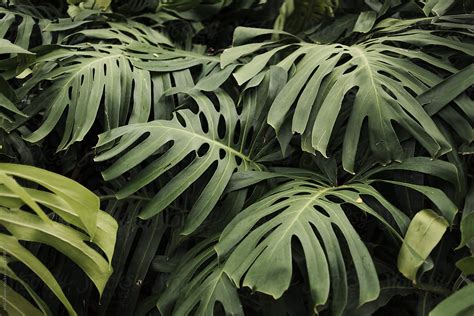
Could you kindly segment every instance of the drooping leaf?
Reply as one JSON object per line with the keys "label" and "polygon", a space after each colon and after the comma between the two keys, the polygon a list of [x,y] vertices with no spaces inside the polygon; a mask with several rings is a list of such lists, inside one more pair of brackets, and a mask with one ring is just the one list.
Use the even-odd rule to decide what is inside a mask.
{"label": "drooping leaf", "polygon": [[410,224],[398,256],[398,268],[403,275],[414,282],[416,282],[417,272],[418,270],[427,259],[429,255],[436,245],[438,244],[449,225],[446,219],[431,210],[422,210],[415,215]]}
{"label": "drooping leaf", "polygon": [[[81,268],[96,286],[100,294],[112,272],[111,261],[114,249],[117,224],[109,215],[99,210],[99,204],[98,197],[91,192],[74,181],[62,176],[35,167],[1,163],[0,168],[0,224],[10,235],[4,233],[0,234],[2,251],[10,256],[23,263],[41,279],[64,305],[72,316],[75,312],[55,278],[47,268],[26,248],[19,241],[34,242],[50,246],[67,256]],[[41,187],[37,188],[22,187],[15,179],[15,177]],[[14,279],[18,278],[8,267],[8,262],[4,261],[5,269],[1,271],[7,276]],[[43,310],[47,311],[41,304],[39,298],[26,285],[24,286]],[[50,219],[49,213],[58,215],[63,221],[71,226]],[[105,254],[105,258],[93,247],[98,247]],[[94,246],[90,246],[85,242],[91,242]],[[33,210],[34,214],[27,210]]]}
{"label": "drooping leaf", "polygon": [[[406,26],[396,32],[383,32],[350,46],[339,44],[316,44],[293,41],[286,49],[289,53],[275,64],[289,72],[291,67],[295,64],[296,70],[275,100],[269,112],[268,121],[278,133],[288,118],[292,120],[292,132],[302,134],[302,149],[311,152],[316,150],[327,156],[327,149],[334,134],[335,125],[341,114],[342,102],[351,90],[355,95],[345,129],[342,150],[343,167],[348,171],[354,172],[356,155],[363,125],[367,120],[370,149],[381,162],[401,161],[404,153],[398,140],[400,131],[391,122],[395,122],[421,143],[432,156],[438,156],[452,149],[450,145],[423,107],[413,96],[413,91],[417,96],[442,81],[438,73],[422,67],[415,63],[415,59],[419,60],[452,73],[458,72],[451,64],[443,59],[434,57],[421,50],[428,45],[439,45],[468,54],[472,54],[473,48],[472,44],[441,37],[429,30],[406,30]],[[285,45],[274,42],[261,42],[236,47],[226,50],[221,59],[223,65],[263,48],[271,49],[267,52],[253,58],[250,62],[237,70],[235,76],[240,84],[249,80],[262,69],[269,60],[259,61],[266,54],[275,54]],[[400,49],[397,44],[407,44],[416,46],[421,49]]]}
{"label": "drooping leaf", "polygon": [[2,304],[1,308],[9,315],[24,315],[39,316],[44,315],[43,313],[23,297],[10,287],[2,281],[0,281],[0,286],[2,289]]}

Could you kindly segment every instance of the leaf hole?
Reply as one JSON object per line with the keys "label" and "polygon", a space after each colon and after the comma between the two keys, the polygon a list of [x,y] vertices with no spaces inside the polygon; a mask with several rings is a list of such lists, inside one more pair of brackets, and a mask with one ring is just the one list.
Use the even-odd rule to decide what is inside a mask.
{"label": "leaf hole", "polygon": [[418,95],[415,91],[410,88],[411,87],[404,86],[404,88],[412,97],[416,98]]}
{"label": "leaf hole", "polygon": [[200,147],[197,151],[198,158],[199,157],[203,157],[207,152],[208,154],[208,152],[210,148],[209,144],[205,143],[200,146]]}
{"label": "leaf hole", "polygon": [[397,100],[397,97],[387,86],[383,85],[382,84],[382,88],[386,94],[388,94],[392,99]]}
{"label": "leaf hole", "polygon": [[318,205],[314,206],[313,206],[316,210],[316,211],[322,215],[326,216],[324,217],[330,218],[330,216],[328,212],[322,207]]}
{"label": "leaf hole", "polygon": [[242,121],[238,120],[234,128],[233,138],[233,142],[234,144],[238,144],[240,139],[241,129],[241,122]]}
{"label": "leaf hole", "polygon": [[391,74],[387,72],[382,70],[378,70],[377,72],[381,75],[389,78],[397,82],[401,82],[401,80],[400,80]]}
{"label": "leaf hole", "polygon": [[222,139],[225,137],[226,133],[226,122],[223,115],[222,114],[219,116],[218,125],[218,136],[221,140]]}
{"label": "leaf hole", "polygon": [[226,156],[226,151],[224,149],[220,149],[219,152],[219,157],[221,160],[225,158]]}
{"label": "leaf hole", "polygon": [[203,112],[200,112],[199,115],[199,117],[201,125],[202,130],[204,133],[208,133],[209,129],[208,121],[205,116]]}
{"label": "leaf hole", "polygon": [[185,120],[181,113],[178,111],[179,112],[175,112],[175,114],[176,118],[180,124],[184,127],[188,126],[187,125]]}
{"label": "leaf hole", "polygon": [[254,136],[254,126],[251,126],[249,130],[248,131],[247,135],[244,135],[245,139],[245,143],[244,146],[245,148],[249,148],[251,146]]}
{"label": "leaf hole", "polygon": [[344,71],[343,75],[344,75],[354,72],[358,67],[357,65],[353,65],[351,66]]}

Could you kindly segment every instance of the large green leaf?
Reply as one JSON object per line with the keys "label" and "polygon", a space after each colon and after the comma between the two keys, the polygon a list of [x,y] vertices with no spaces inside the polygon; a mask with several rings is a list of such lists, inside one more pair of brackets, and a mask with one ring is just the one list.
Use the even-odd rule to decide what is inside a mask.
{"label": "large green leaf", "polygon": [[[343,133],[342,156],[343,166],[347,171],[355,172],[355,160],[364,123],[367,120],[370,149],[381,162],[399,161],[403,159],[403,151],[399,141],[401,132],[400,127],[418,140],[432,156],[438,156],[449,151],[451,147],[430,116],[424,109],[414,96],[419,95],[442,81],[439,72],[419,65],[415,60],[419,60],[431,66],[452,73],[458,72],[446,59],[433,56],[423,51],[424,47],[431,45],[439,45],[471,56],[474,46],[469,43],[464,43],[452,38],[444,38],[429,30],[405,30],[408,23],[399,30],[393,31],[390,25],[385,29],[379,26],[379,32],[350,46],[339,44],[318,44],[299,42],[286,38],[284,43],[272,42],[263,42],[239,46],[228,49],[221,56],[221,66],[228,65],[242,56],[251,54],[260,49],[264,48],[268,51],[258,55],[236,71],[234,75],[240,85],[244,83],[263,70],[268,62],[281,51],[287,51],[283,58],[279,58],[273,63],[293,74],[274,102],[269,112],[268,122],[279,132],[285,122],[292,119],[291,132],[302,134],[302,148],[306,151],[312,152],[316,150],[327,156],[327,150],[331,140],[339,131],[334,131],[336,122],[344,117],[342,112],[346,111],[350,113]],[[264,33],[259,29],[238,28],[233,38],[244,38],[238,41],[241,44]],[[350,92],[354,93],[354,100],[347,109],[343,110],[343,102]],[[414,49],[400,49],[399,45],[408,45]]]}
{"label": "large green leaf", "polygon": [[441,190],[431,187],[391,180],[387,177],[381,177],[380,173],[384,172],[409,170],[439,177],[447,181],[457,183],[456,168],[449,163],[427,158],[411,158],[402,163],[394,163],[388,166],[375,168],[358,175],[346,183],[338,186],[329,185],[322,176],[300,170],[276,169],[274,173],[268,172],[253,172],[248,176],[242,175],[233,177],[236,182],[229,185],[234,189],[239,189],[267,179],[276,178],[289,178],[294,179],[279,185],[259,200],[237,215],[225,229],[216,248],[220,257],[227,258],[224,268],[235,284],[245,286],[278,298],[288,289],[292,275],[292,262],[293,242],[296,238],[303,248],[313,302],[316,307],[326,304],[331,287],[333,313],[338,314],[343,312],[347,299],[347,281],[345,263],[341,244],[347,244],[351,258],[358,276],[359,288],[359,296],[358,305],[374,300],[378,294],[378,278],[366,247],[346,216],[346,207],[349,205],[373,216],[401,240],[408,227],[408,217],[386,200],[382,192],[376,189],[376,183],[384,183],[417,191],[428,198],[436,207],[452,221],[458,209]]}
{"label": "large green leaf", "polygon": [[[149,72],[131,66],[130,61],[119,48],[107,46],[96,46],[94,51],[74,50],[55,50],[38,59],[37,70],[19,93],[22,98],[26,92],[39,82],[46,80],[54,82],[51,86],[38,95],[31,104],[23,109],[24,113],[31,117],[41,111],[46,111],[44,120],[41,126],[25,139],[35,143],[45,137],[59,124],[61,117],[67,113],[62,139],[58,149],[65,149],[75,142],[82,140],[95,122],[100,107],[103,101],[104,115],[104,123],[106,130],[127,123],[143,122],[147,120],[151,110],[152,90],[152,82]],[[10,130],[21,124],[26,120],[20,118],[10,128]]]}
{"label": "large green leaf", "polygon": [[27,117],[18,116],[14,123],[6,124],[7,130],[13,130],[38,113],[44,111],[44,118],[41,126],[25,138],[31,142],[39,142],[52,132],[54,128],[63,124],[63,136],[57,150],[67,149],[73,143],[83,140],[94,124],[98,116],[102,118],[103,131],[127,124],[147,122],[152,112],[155,119],[167,118],[174,109],[173,98],[163,98],[165,90],[174,87],[191,87],[195,84],[191,69],[196,66],[202,66],[204,74],[208,75],[218,70],[218,59],[200,54],[170,48],[166,49],[152,44],[166,42],[164,37],[157,37],[158,32],[150,34],[141,31],[143,25],[135,22],[129,26],[110,22],[108,29],[90,29],[79,32],[91,38],[122,41],[124,45],[92,44],[88,43],[80,45],[45,48],[45,52],[32,66],[33,74],[17,92],[19,98],[23,98],[41,84],[52,83],[49,87],[37,95],[29,105],[22,109]]}
{"label": "large green leaf", "polygon": [[[53,247],[68,257],[82,269],[95,285],[101,294],[108,279],[112,272],[111,261],[115,245],[115,237],[117,229],[117,224],[111,216],[99,210],[99,201],[97,196],[74,181],[59,175],[37,168],[29,166],[1,163],[0,168],[0,224],[10,235],[4,233],[0,234],[2,251],[9,255],[13,259],[22,262],[42,280],[65,306],[70,314],[75,314],[74,310],[52,273],[24,246],[19,241],[35,242]],[[8,266],[9,260],[1,262],[3,266],[2,273],[18,282],[19,278]],[[45,313],[47,310],[40,299],[26,283],[20,281]],[[21,186],[15,179],[15,177],[36,185],[39,188],[30,188]],[[52,214],[58,215],[63,221],[54,221]],[[105,259],[98,248],[105,254]],[[86,244],[91,242],[93,246]],[[27,210],[31,209],[34,213]]]}
{"label": "large green leaf", "polygon": [[[224,91],[218,90],[214,93],[215,102],[197,90],[189,90],[187,93],[197,105],[197,114],[189,109],[175,111],[172,120],[157,120],[142,124],[133,124],[115,129],[99,136],[98,147],[114,143],[114,147],[98,156],[95,161],[101,161],[121,156],[113,165],[102,173],[106,180],[114,179],[157,153],[161,151],[161,155],[152,161],[116,194],[120,198],[125,198],[164,174],[169,170],[179,164],[185,163],[169,182],[164,185],[141,213],[140,218],[147,219],[162,211],[197,180],[207,174],[206,183],[194,204],[185,225],[183,233],[188,234],[195,230],[205,219],[220,198],[232,174],[239,170],[258,170],[262,168],[258,162],[264,152],[270,148],[274,140],[263,142],[257,137],[267,129],[261,124],[262,110],[259,106],[257,97],[252,90],[244,100],[243,112],[239,115],[232,99]],[[239,127],[240,133],[236,132]],[[252,138],[250,132],[254,133]]]}
{"label": "large green leaf", "polygon": [[340,315],[344,310],[347,300],[347,286],[346,265],[340,243],[347,244],[351,259],[357,272],[359,287],[359,304],[378,298],[379,290],[378,278],[368,250],[349,221],[342,206],[349,204],[376,217],[397,235],[397,229],[393,228],[387,221],[364,201],[365,196],[369,196],[385,206],[401,231],[405,231],[408,220],[405,215],[385,200],[379,192],[369,185],[362,183],[332,187],[311,178],[306,179],[293,180],[278,186],[259,201],[253,204],[236,216],[223,232],[216,249],[220,257],[230,255],[225,264],[224,270],[237,285],[241,284],[257,291],[279,298],[288,288],[292,274],[292,240],[297,239],[301,245],[305,255],[311,294],[315,308],[325,304],[332,287],[332,307],[334,315]]}

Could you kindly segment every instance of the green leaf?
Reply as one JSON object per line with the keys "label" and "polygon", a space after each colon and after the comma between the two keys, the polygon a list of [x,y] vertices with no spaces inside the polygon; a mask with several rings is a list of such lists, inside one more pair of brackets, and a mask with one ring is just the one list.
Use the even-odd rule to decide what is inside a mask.
{"label": "green leaf", "polygon": [[[332,139],[343,133],[342,154],[343,168],[350,172],[355,172],[355,161],[364,122],[368,123],[368,135],[371,153],[383,164],[403,160],[403,151],[399,140],[401,132],[391,123],[395,122],[413,137],[435,158],[451,150],[451,146],[427,112],[413,95],[417,96],[443,81],[436,71],[418,65],[413,60],[419,60],[453,74],[458,71],[447,60],[435,57],[423,51],[429,45],[437,45],[472,55],[473,45],[450,38],[444,38],[429,30],[407,30],[408,26],[413,26],[413,22],[394,33],[381,33],[350,46],[339,44],[328,44],[296,43],[276,65],[289,72],[293,64],[295,71],[274,101],[268,115],[268,122],[279,133],[284,123],[291,119],[291,131],[302,135],[302,149],[309,152],[316,150],[325,156],[330,155],[327,151]],[[225,65],[242,56],[251,54],[258,50],[268,48],[273,49],[253,58],[248,65],[255,62],[255,68],[245,65],[238,69],[235,75],[241,84],[251,77],[282,44],[276,46],[276,42],[260,42],[234,47],[227,50],[221,59],[221,64]],[[351,90],[355,95],[354,101],[349,103],[347,110],[350,114],[345,128],[340,132],[335,130],[336,122],[342,119],[343,101]],[[417,48],[403,50],[397,46],[407,44]]]}
{"label": "green leaf", "polygon": [[471,250],[471,252],[474,251],[474,183],[471,184],[470,188],[466,195],[463,212],[462,211],[462,216],[460,228],[461,232],[461,240],[460,245],[456,248],[460,248],[467,245]]}
{"label": "green leaf", "polygon": [[[23,110],[31,118],[41,110],[46,110],[44,120],[41,126],[25,139],[31,142],[38,142],[50,134],[59,122],[62,116],[67,112],[66,123],[58,150],[65,149],[75,142],[82,140],[89,131],[94,123],[99,109],[104,99],[105,126],[107,129],[119,126],[127,121],[127,116],[131,113],[128,123],[147,121],[150,111],[151,87],[151,81],[149,72],[132,67],[128,59],[121,50],[116,48],[96,47],[98,51],[54,51],[38,60],[38,66],[47,71],[43,73],[40,68],[32,78],[26,84],[25,89],[29,89],[29,82],[35,85],[38,81],[52,80],[53,84],[37,96],[31,104]],[[11,131],[26,120],[19,119],[16,123],[9,127]],[[20,91],[23,95],[26,91]]]}
{"label": "green leaf", "polygon": [[198,315],[213,315],[215,306],[219,302],[223,307],[226,315],[244,315],[237,290],[232,283],[223,270],[223,266],[218,263],[215,252],[212,245],[215,241],[215,237],[201,243],[192,248],[181,260],[181,264],[176,269],[171,276],[168,282],[169,285],[164,293],[160,297],[157,303],[158,308],[162,314],[185,315],[190,315],[194,313]]}
{"label": "green leaf", "polygon": [[418,270],[427,259],[432,250],[434,249],[441,239],[449,225],[446,219],[431,210],[422,210],[415,215],[410,224],[398,256],[398,261],[397,263],[399,271],[407,278],[416,283],[416,276]]}
{"label": "green leaf", "polygon": [[[224,230],[216,247],[219,257],[229,256],[224,266],[224,270],[235,283],[272,296],[277,299],[289,288],[292,274],[292,240],[297,239],[303,248],[314,307],[326,304],[332,287],[332,307],[334,316],[341,314],[345,307],[347,298],[347,282],[345,262],[340,245],[343,237],[349,248],[351,261],[354,265],[357,273],[359,285],[359,305],[378,297],[379,287],[377,275],[368,250],[347,218],[342,205],[349,204],[375,217],[398,236],[397,230],[363,200],[364,196],[369,195],[384,205],[403,232],[407,220],[406,216],[387,202],[380,194],[369,185],[361,183],[331,187],[310,178],[306,179],[293,180],[278,186],[264,197],[238,214]],[[342,201],[336,203],[333,198]]]}
{"label": "green leaf", "polygon": [[355,32],[365,33],[369,32],[372,28],[376,20],[377,16],[376,12],[372,11],[365,11],[360,13],[357,20],[353,30]]}
{"label": "green leaf", "polygon": [[429,314],[429,316],[442,316],[451,315],[466,316],[471,315],[474,311],[474,304],[472,298],[474,295],[474,283],[470,283],[464,287],[454,293],[444,300],[433,309]]}
{"label": "green leaf", "polygon": [[[188,109],[175,111],[172,120],[157,120],[142,124],[133,124],[115,129],[99,136],[98,148],[115,142],[115,146],[96,157],[95,161],[104,161],[122,155],[113,165],[103,172],[104,179],[111,180],[126,172],[161,150],[162,154],[152,161],[117,193],[117,198],[125,198],[164,174],[173,167],[183,162],[186,157],[191,157],[191,161],[185,166],[165,185],[157,193],[140,214],[141,219],[147,219],[161,212],[196,181],[207,172],[212,172],[194,203],[182,233],[190,235],[207,217],[220,198],[233,173],[240,170],[261,170],[250,149],[245,147],[246,142],[254,143],[254,139],[249,139],[249,131],[255,123],[258,109],[256,98],[246,99],[242,114],[238,116],[234,102],[225,92],[218,90],[214,93],[217,98],[216,104],[199,91],[191,90],[186,92],[198,106],[197,115]],[[133,143],[145,135],[148,136],[137,144]],[[236,135],[237,123],[241,129],[240,135]],[[257,150],[255,154],[258,154],[258,145],[253,147]]]}
{"label": "green leaf", "polygon": [[[32,43],[47,44],[51,44],[53,41],[52,33],[42,30],[46,25],[50,23],[50,20],[44,17],[42,12],[33,6],[18,6],[14,9],[0,7],[0,54],[4,47],[8,47],[8,44],[2,39],[9,39],[16,45],[26,50],[32,48],[34,44]],[[17,53],[26,53],[22,52],[18,51]]]}
{"label": "green leaf", "polygon": [[23,48],[22,47],[12,44],[11,42],[5,39],[1,39],[0,37],[0,54],[34,54]]}
{"label": "green leaf", "polygon": [[474,274],[474,256],[469,256],[471,257],[466,257],[457,261],[456,263],[456,267],[461,270],[464,275],[469,276]]}
{"label": "green leaf", "polygon": [[43,315],[43,313],[10,287],[2,281],[0,281],[0,287],[2,290],[1,298],[2,300],[2,304],[1,308],[10,316],[39,316]]}
{"label": "green leaf", "polygon": [[426,0],[423,9],[423,11],[427,16],[432,12],[439,16],[440,16],[444,15],[455,2],[455,0]]}
{"label": "green leaf", "polygon": [[0,234],[0,249],[6,253],[7,253],[23,263],[41,279],[66,308],[71,315],[77,315],[68,299],[66,297],[59,284],[55,278],[47,268],[29,251],[20,244],[15,237],[4,234]]}
{"label": "green leaf", "polygon": [[28,293],[34,301],[44,315],[52,315],[51,311],[47,304],[43,301],[33,289],[33,288],[24,281],[8,266],[9,262],[14,262],[14,260],[7,260],[7,256],[2,256],[0,259],[0,267],[3,274],[7,277],[19,283]]}
{"label": "green leaf", "polygon": [[[469,65],[460,71],[452,75],[418,96],[417,99],[422,105],[426,105],[425,108],[431,115],[439,111],[450,102],[460,95],[471,86],[474,85],[474,65]],[[473,117],[471,109],[470,113],[471,113],[470,117]],[[470,104],[472,104],[471,100]]]}
{"label": "green leaf", "polygon": [[[0,221],[1,227],[12,235],[0,234],[0,245],[3,252],[23,263],[38,276],[63,304],[71,315],[75,315],[74,310],[53,275],[28,249],[21,245],[19,241],[33,242],[51,246],[71,259],[91,280],[101,294],[109,277],[112,273],[111,262],[115,245],[115,238],[117,230],[117,224],[111,216],[99,210],[99,200],[97,196],[71,179],[31,166],[0,163]],[[15,274],[8,266],[8,262],[4,260],[0,262],[3,267],[2,273],[23,285],[43,311],[47,314],[48,309],[34,291]],[[19,178],[35,185],[35,189],[21,186],[14,178]],[[54,218],[51,214],[59,215],[62,221],[58,222],[50,218]],[[105,253],[105,259],[97,247]]]}
{"label": "green leaf", "polygon": [[[79,220],[92,238],[96,231],[97,218],[99,211],[99,198],[93,193],[80,185],[75,181],[54,173],[35,167],[23,165],[0,163],[0,174],[4,180],[6,178],[16,177],[31,181],[40,185],[49,190],[66,203],[69,210],[78,216]],[[39,212],[44,212],[36,205],[35,207],[35,202],[31,202],[32,198],[26,193],[24,189],[14,186],[19,190],[12,190],[13,187],[6,185],[12,193],[21,199],[31,207]]]}

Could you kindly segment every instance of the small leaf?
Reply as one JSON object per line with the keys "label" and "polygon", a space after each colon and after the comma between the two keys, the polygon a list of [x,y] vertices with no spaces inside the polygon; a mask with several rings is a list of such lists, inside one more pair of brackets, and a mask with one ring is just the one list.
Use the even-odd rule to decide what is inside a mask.
{"label": "small leaf", "polygon": [[431,210],[422,210],[415,215],[410,224],[398,256],[398,269],[404,276],[416,283],[416,275],[418,270],[427,259],[431,252],[439,242],[449,225],[446,219]]}
{"label": "small leaf", "polygon": [[466,257],[456,262],[456,266],[462,271],[464,275],[468,276],[474,274],[474,256],[469,256],[471,257]]}
{"label": "small leaf", "polygon": [[365,33],[369,32],[372,28],[376,20],[377,16],[376,12],[372,11],[365,11],[360,13],[353,30],[355,32]]}

